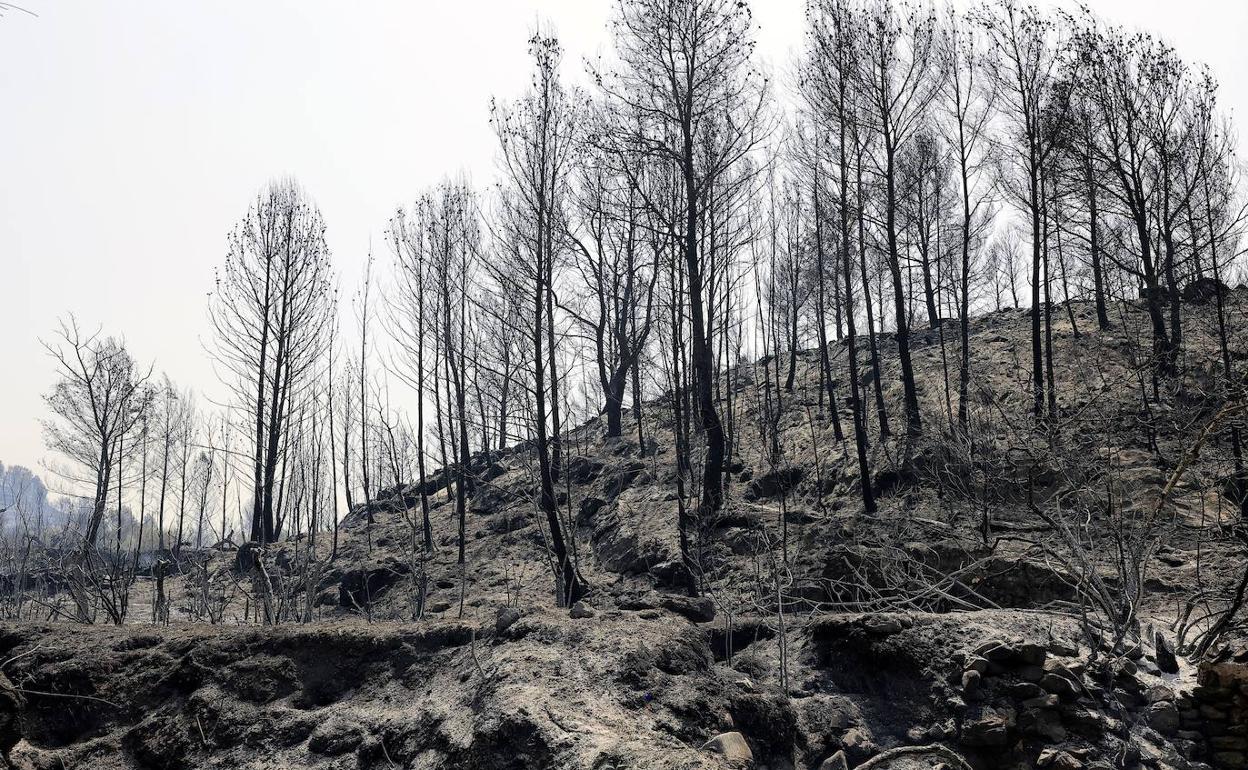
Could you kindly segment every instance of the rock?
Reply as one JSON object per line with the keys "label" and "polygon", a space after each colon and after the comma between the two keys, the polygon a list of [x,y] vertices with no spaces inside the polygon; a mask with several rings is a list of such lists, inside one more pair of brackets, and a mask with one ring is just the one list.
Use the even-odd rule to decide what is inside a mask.
{"label": "rock", "polygon": [[890,635],[898,633],[903,629],[902,622],[897,618],[889,616],[875,615],[866,615],[861,620],[862,626],[870,633],[881,635]]}
{"label": "rock", "polygon": [[1160,701],[1152,704],[1146,713],[1147,722],[1153,729],[1165,736],[1173,736],[1178,730],[1181,723],[1178,710],[1172,701]]}
{"label": "rock", "polygon": [[839,750],[827,758],[818,766],[818,770],[849,770],[847,759],[843,751]]}
{"label": "rock", "polygon": [[841,746],[847,756],[857,762],[861,762],[868,757],[878,752],[878,747],[863,729],[855,727],[845,732],[841,739]]}
{"label": "rock", "polygon": [[598,478],[605,466],[604,462],[582,455],[575,455],[565,463],[565,472],[572,483],[579,485],[585,485]]}
{"label": "rock", "polygon": [[584,526],[589,525],[592,521],[597,512],[607,505],[607,501],[597,497],[588,496],[581,500],[578,512],[577,519],[578,524]]}
{"label": "rock", "polygon": [[21,721],[21,715],[25,707],[25,699],[22,694],[3,673],[0,673],[0,756],[7,758],[10,751],[22,738]]}
{"label": "rock", "polygon": [[984,658],[977,656],[972,656],[967,662],[965,666],[966,670],[974,671],[982,675],[986,673],[990,663]]}
{"label": "rock", "polygon": [[1050,747],[1042,750],[1036,760],[1037,767],[1055,770],[1081,770],[1084,766],[1083,762],[1068,752]]}
{"label": "rock", "polygon": [[1032,643],[1024,643],[1017,648],[1017,654],[1020,661],[1029,665],[1042,666],[1046,660],[1048,649],[1043,645]]}
{"label": "rock", "polygon": [[1017,655],[1015,649],[1005,642],[1001,640],[994,639],[985,642],[975,649],[975,654],[984,658],[990,662],[1001,663],[1012,661],[1016,659]]}
{"label": "rock", "polygon": [[653,530],[640,530],[624,520],[616,506],[606,506],[595,513],[592,519],[592,531],[590,539],[595,555],[605,570],[622,574],[635,575],[647,574],[655,566],[679,559],[674,547]]}
{"label": "rock", "polygon": [[1078,655],[1079,649],[1077,644],[1066,640],[1051,638],[1048,643],[1048,649],[1052,654],[1061,656],[1070,657]]}
{"label": "rock", "polygon": [[1248,751],[1248,738],[1240,736],[1214,736],[1209,739],[1210,746],[1215,750],[1228,751]]}
{"label": "rock", "polygon": [[604,486],[604,493],[609,501],[617,498],[626,490],[637,483],[644,483],[650,480],[646,471],[645,463],[633,460],[622,464],[618,464],[608,469],[607,474],[607,480]]}
{"label": "rock", "polygon": [[1241,770],[1248,767],[1248,756],[1243,752],[1214,752],[1211,757],[1218,767],[1227,768],[1234,770]]}
{"label": "rock", "polygon": [[658,586],[672,588],[687,586],[691,579],[691,572],[680,558],[665,560],[652,565],[648,570],[649,576],[653,578]]}
{"label": "rock", "polygon": [[985,708],[978,717],[971,720],[964,724],[962,732],[961,743],[968,746],[979,747],[1000,747],[1008,744],[1011,730],[1015,723],[1014,713],[1009,709],[999,709]]}
{"label": "rock", "polygon": [[[497,515],[492,516],[487,523],[487,527],[490,532],[497,534],[505,534],[517,532],[531,525],[531,514],[523,509],[508,509],[500,511]],[[439,581],[439,587],[441,582],[451,582],[453,587],[453,581]]]}
{"label": "rock", "polygon": [[495,630],[497,634],[502,634],[515,623],[520,619],[521,615],[520,611],[513,607],[500,607],[496,613]]}
{"label": "rock", "polygon": [[1155,685],[1147,689],[1144,695],[1148,703],[1152,704],[1165,701],[1173,701],[1175,697],[1172,689],[1164,685]]}
{"label": "rock", "polygon": [[1020,700],[1026,700],[1035,698],[1045,695],[1045,690],[1036,683],[1023,681],[1009,685],[1006,690],[1013,698]]}
{"label": "rock", "polygon": [[1016,672],[1019,677],[1024,680],[1030,682],[1040,682],[1046,673],[1041,666],[1033,665],[1025,665],[1018,668]]}
{"label": "rock", "polygon": [[1176,656],[1172,647],[1159,630],[1155,634],[1155,660],[1158,668],[1165,673],[1176,674],[1180,671]]}
{"label": "rock", "polygon": [[396,559],[389,559],[374,566],[344,571],[339,587],[338,605],[347,608],[361,608],[377,600],[388,590],[403,580],[410,571],[410,566]]}
{"label": "rock", "polygon": [[745,499],[752,502],[764,499],[777,497],[795,488],[805,475],[804,467],[794,465],[774,470],[755,478],[747,484],[744,494]]}
{"label": "rock", "polygon": [[1048,709],[1058,707],[1058,697],[1052,693],[1035,696],[1022,701],[1021,706],[1026,709]]}
{"label": "rock", "polygon": [[1045,664],[1043,674],[1039,680],[1039,685],[1045,690],[1063,697],[1073,697],[1079,694],[1083,689],[1078,676],[1066,666],[1050,659]]}
{"label": "rock", "polygon": [[1198,278],[1188,283],[1181,291],[1182,300],[1197,304],[1206,303],[1220,295],[1224,296],[1229,291],[1229,287],[1224,283],[1214,278],[1205,276]]}
{"label": "rock", "polygon": [[713,737],[702,746],[703,750],[722,755],[727,761],[743,764],[752,763],[754,758],[751,750],[743,735],[738,731],[722,733]]}
{"label": "rock", "polygon": [[968,699],[972,699],[976,697],[980,689],[982,678],[981,674],[974,670],[967,670],[963,672],[961,683],[963,696]]}
{"label": "rock", "polygon": [[430,612],[438,613],[445,612],[452,608],[452,602],[445,600],[436,600],[428,603],[425,609]]}
{"label": "rock", "polygon": [[1023,712],[1018,719],[1018,726],[1021,731],[1029,735],[1039,736],[1051,742],[1060,742],[1066,739],[1067,732],[1061,721],[1060,717],[1056,712],[1045,709],[1034,709]]}
{"label": "rock", "polygon": [[703,623],[713,621],[716,615],[716,609],[713,601],[708,597],[665,596],[660,602],[661,606],[696,623]]}
{"label": "rock", "polygon": [[571,606],[570,613],[570,617],[574,619],[581,619],[592,618],[595,614],[594,610],[583,601],[578,601]]}

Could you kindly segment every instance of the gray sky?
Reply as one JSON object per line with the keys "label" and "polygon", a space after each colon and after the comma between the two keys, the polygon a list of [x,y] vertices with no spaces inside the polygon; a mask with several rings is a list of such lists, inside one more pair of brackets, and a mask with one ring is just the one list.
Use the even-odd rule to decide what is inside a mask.
{"label": "gray sky", "polygon": [[[495,142],[487,124],[489,97],[510,98],[523,90],[528,78],[526,39],[538,18],[554,24],[567,50],[565,74],[581,80],[582,60],[605,48],[613,0],[336,0],[20,0],[37,18],[13,10],[0,17],[0,364],[0,462],[38,467],[46,455],[38,422],[55,371],[37,340],[49,337],[58,316],[73,311],[83,325],[124,336],[140,361],[152,361],[178,383],[212,395],[220,390],[204,347],[207,340],[206,295],[225,250],[225,236],[266,179],[294,174],[321,207],[345,297],[355,288],[371,236],[380,266],[387,258],[381,236],[389,214],[445,175],[466,172],[479,187],[492,179]],[[1207,62],[1222,82],[1221,105],[1242,120],[1248,106],[1248,4],[1244,0],[1087,0],[1105,18],[1161,33],[1188,59]],[[753,0],[762,55],[782,74],[803,40],[803,0]]]}

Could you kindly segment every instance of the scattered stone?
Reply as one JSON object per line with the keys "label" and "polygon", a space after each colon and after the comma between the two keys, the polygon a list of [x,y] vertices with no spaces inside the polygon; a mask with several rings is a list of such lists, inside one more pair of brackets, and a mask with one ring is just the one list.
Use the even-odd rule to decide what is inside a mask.
{"label": "scattered stone", "polygon": [[570,610],[570,617],[574,619],[584,619],[594,617],[595,613],[593,609],[583,601],[579,601],[574,603]]}

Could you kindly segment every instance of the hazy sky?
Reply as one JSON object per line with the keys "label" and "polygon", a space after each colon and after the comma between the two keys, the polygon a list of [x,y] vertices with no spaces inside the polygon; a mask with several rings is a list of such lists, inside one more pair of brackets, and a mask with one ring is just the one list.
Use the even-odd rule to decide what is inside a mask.
{"label": "hazy sky", "polygon": [[[579,80],[585,58],[603,49],[614,0],[336,0],[18,0],[37,17],[10,10],[0,17],[0,462],[38,467],[46,455],[38,421],[55,372],[38,339],[48,338],[59,316],[72,311],[83,325],[125,336],[135,356],[202,392],[220,391],[207,354],[206,295],[224,252],[226,234],[267,179],[294,174],[320,206],[345,296],[354,289],[371,238],[381,265],[387,258],[381,236],[389,214],[445,175],[466,172],[479,187],[490,182],[496,142],[487,125],[489,97],[510,98],[523,90],[528,78],[526,39],[538,18],[554,24],[567,50],[565,73]],[[1248,2],[1234,0],[1088,0],[1105,18],[1161,32],[1187,58],[1207,62],[1222,81],[1221,105],[1242,119],[1248,108]],[[754,0],[761,53],[782,75],[802,41],[804,0]]]}

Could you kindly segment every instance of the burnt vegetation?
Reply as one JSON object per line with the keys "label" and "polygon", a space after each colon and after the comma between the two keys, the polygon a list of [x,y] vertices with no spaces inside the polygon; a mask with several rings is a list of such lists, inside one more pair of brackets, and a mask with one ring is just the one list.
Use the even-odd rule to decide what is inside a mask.
{"label": "burnt vegetation", "polygon": [[532,33],[529,88],[490,102],[498,175],[484,188],[450,177],[396,208],[357,288],[341,292],[319,209],[293,178],[259,191],[227,238],[208,304],[212,355],[225,397],[213,402],[158,376],[119,339],[67,320],[45,344],[59,372],[46,397],[48,446],[84,502],[53,508],[39,479],[0,468],[0,748],[16,766],[598,767],[1248,767],[1248,475],[1244,444],[1248,301],[1242,282],[1246,207],[1233,130],[1217,108],[1217,79],[1151,34],[1008,0],[959,9],[877,0],[809,0],[801,58],[782,83],[757,60],[750,6],[736,0],[619,0],[608,54],[574,79],[552,28]]}

